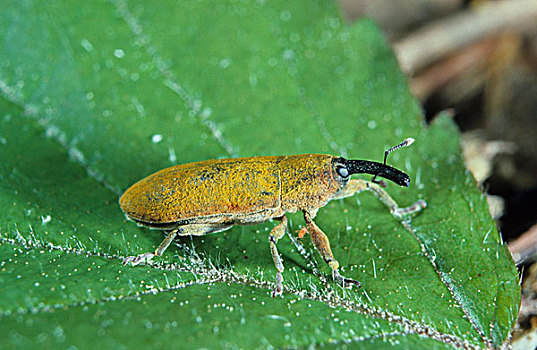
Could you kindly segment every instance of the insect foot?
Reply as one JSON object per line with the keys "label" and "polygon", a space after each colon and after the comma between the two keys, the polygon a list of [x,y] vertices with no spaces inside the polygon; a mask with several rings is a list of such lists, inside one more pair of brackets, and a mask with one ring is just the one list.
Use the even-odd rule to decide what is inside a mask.
{"label": "insect foot", "polygon": [[282,286],[283,278],[281,272],[278,271],[276,277],[276,284],[272,292],[272,297],[276,297],[282,295],[283,291],[283,284]]}
{"label": "insect foot", "polygon": [[146,253],[135,256],[130,256],[126,257],[123,261],[124,266],[129,264],[130,263],[134,266],[138,265],[138,264],[151,261],[152,259],[155,255],[155,253],[151,252],[147,253]]}
{"label": "insect foot", "polygon": [[427,207],[427,202],[423,200],[419,200],[415,202],[415,203],[408,207],[401,208],[397,207],[392,211],[392,215],[401,220],[402,219],[407,216],[410,215],[418,213]]}
{"label": "insect foot", "polygon": [[355,288],[360,288],[362,284],[358,281],[351,279],[343,277],[338,271],[339,270],[333,270],[333,278],[338,284],[344,288],[349,289],[351,289],[353,285],[357,287]]}

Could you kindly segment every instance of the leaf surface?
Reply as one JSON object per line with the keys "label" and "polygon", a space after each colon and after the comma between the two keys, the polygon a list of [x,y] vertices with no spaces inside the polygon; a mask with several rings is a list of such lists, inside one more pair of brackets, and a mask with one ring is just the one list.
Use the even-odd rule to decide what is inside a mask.
{"label": "leaf surface", "polygon": [[[0,50],[0,250],[3,258],[0,273],[0,326],[8,348],[90,347],[130,348],[143,344],[155,348],[175,346],[257,348],[355,345],[364,349],[384,347],[428,349],[499,347],[507,338],[518,311],[519,293],[517,272],[488,212],[486,202],[463,163],[456,129],[448,118],[440,118],[427,129],[422,121],[421,112],[381,35],[369,20],[349,26],[343,23],[333,2],[237,2],[222,4],[195,1],[146,3],[133,1],[71,2],[31,1],[0,4],[2,46]],[[390,155],[390,163],[411,175],[412,186],[402,189],[390,184],[387,191],[404,207],[425,198],[428,208],[410,221],[399,222],[369,193],[328,203],[317,215],[316,222],[327,234],[344,275],[362,281],[362,290],[342,290],[329,279],[329,269],[307,239],[297,241],[295,232],[304,224],[300,214],[290,214],[289,234],[277,245],[285,263],[283,299],[270,297],[275,271],[266,238],[274,223],[235,227],[225,233],[200,237],[182,237],[153,265],[122,267],[123,257],[154,250],[164,236],[159,232],[139,228],[125,220],[117,203],[118,196],[135,181],[171,164],[223,157],[317,153],[329,153],[353,158],[379,160],[384,150],[407,137],[415,137],[416,145]]]}

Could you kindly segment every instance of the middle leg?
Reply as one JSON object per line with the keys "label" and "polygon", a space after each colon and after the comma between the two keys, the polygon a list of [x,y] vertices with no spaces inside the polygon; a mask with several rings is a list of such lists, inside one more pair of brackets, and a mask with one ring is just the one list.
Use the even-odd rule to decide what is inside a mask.
{"label": "middle leg", "polygon": [[285,234],[287,227],[287,219],[285,215],[280,218],[281,222],[272,229],[269,235],[269,241],[271,253],[275,266],[277,270],[276,280],[276,284],[273,293],[274,297],[282,294],[283,290],[283,284],[282,286],[283,278],[282,273],[284,270],[284,266],[280,256],[277,249],[276,245],[279,239]]}

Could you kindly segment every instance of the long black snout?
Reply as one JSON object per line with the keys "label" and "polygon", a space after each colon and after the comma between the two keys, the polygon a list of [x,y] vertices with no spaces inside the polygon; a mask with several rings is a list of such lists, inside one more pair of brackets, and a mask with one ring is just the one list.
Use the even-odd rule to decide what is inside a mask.
{"label": "long black snout", "polygon": [[382,177],[395,183],[401,186],[408,187],[410,183],[410,179],[407,174],[393,167],[380,163],[372,161],[360,160],[350,160],[343,158],[339,158],[339,162],[345,166],[350,174],[364,173],[371,174],[377,176]]}

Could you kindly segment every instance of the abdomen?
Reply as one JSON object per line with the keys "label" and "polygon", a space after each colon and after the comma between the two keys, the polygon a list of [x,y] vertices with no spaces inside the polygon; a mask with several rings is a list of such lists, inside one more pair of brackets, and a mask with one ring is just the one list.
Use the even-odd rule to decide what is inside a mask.
{"label": "abdomen", "polygon": [[279,169],[277,163],[283,157],[252,157],[229,159],[211,160],[180,165],[165,169],[146,177],[129,188],[120,198],[120,206],[126,215],[139,223],[156,226],[169,223],[218,222],[232,222],[243,223],[254,222],[263,221],[271,217],[271,212],[277,212],[281,205],[281,182]]}

